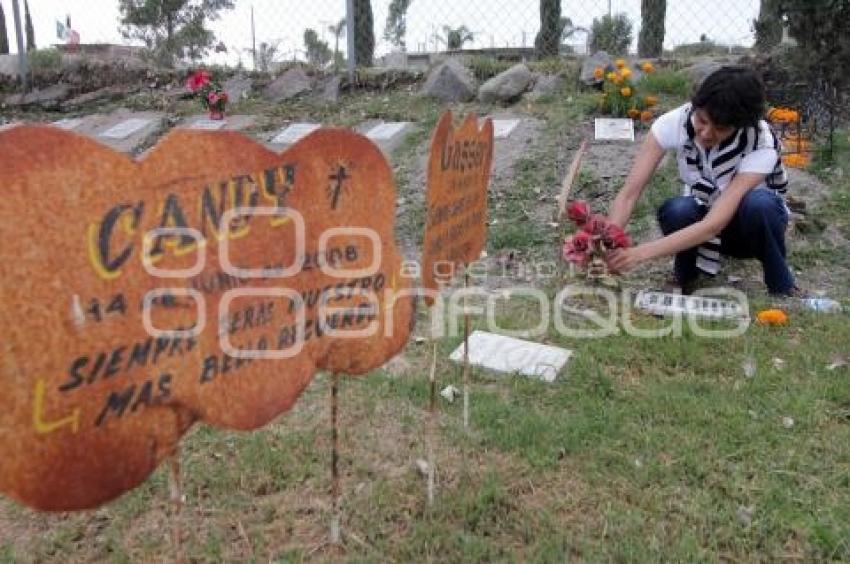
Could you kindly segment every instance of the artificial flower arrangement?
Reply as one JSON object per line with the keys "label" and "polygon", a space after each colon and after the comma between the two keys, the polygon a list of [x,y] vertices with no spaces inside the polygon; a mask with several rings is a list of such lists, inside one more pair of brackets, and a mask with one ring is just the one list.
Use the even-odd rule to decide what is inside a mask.
{"label": "artificial flower arrangement", "polygon": [[583,201],[573,201],[566,211],[566,215],[578,228],[577,232],[565,240],[563,251],[563,258],[568,262],[586,270],[589,277],[599,277],[607,275],[606,256],[615,249],[632,247],[632,241],[625,231],[618,226],[610,222],[603,216],[591,213],[589,205]]}
{"label": "artificial flower arrangement", "polygon": [[[618,117],[628,117],[634,120],[639,120],[643,123],[649,123],[654,117],[654,110],[658,101],[656,96],[641,94],[633,80],[633,70],[629,67],[624,59],[616,59],[615,68],[609,67],[597,67],[594,71],[594,78],[602,81],[603,91],[599,100],[599,107],[602,112]],[[640,65],[640,69],[647,74],[654,72],[654,67],[649,61]]]}
{"label": "artificial flower arrangement", "polygon": [[204,69],[199,69],[192,73],[188,78],[186,84],[187,88],[199,98],[202,104],[208,111],[211,119],[223,119],[228,98],[227,94],[219,84],[213,81],[209,72]]}
{"label": "artificial flower arrangement", "polygon": [[782,139],[783,147],[787,148],[782,157],[783,163],[787,166],[795,168],[806,168],[811,162],[811,143],[803,133],[799,112],[793,109],[782,107],[771,107],[767,113],[767,119],[774,127]]}

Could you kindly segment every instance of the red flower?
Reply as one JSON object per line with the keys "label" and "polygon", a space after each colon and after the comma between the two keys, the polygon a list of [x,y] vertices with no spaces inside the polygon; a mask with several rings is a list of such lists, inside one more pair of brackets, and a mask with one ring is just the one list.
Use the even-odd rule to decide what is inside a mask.
{"label": "red flower", "polygon": [[608,223],[605,228],[602,234],[602,241],[605,247],[609,249],[624,248],[631,247],[632,243],[631,239],[622,228],[612,223]]}
{"label": "red flower", "polygon": [[590,217],[590,210],[588,204],[583,201],[573,201],[567,209],[567,215],[570,220],[580,226],[584,225]]}
{"label": "red flower", "polygon": [[210,83],[211,77],[209,72],[201,68],[200,70],[196,71],[187,79],[186,86],[191,92],[195,92]]}
{"label": "red flower", "polygon": [[606,218],[600,215],[592,214],[583,227],[583,230],[591,235],[601,236],[608,223]]}
{"label": "red flower", "polygon": [[220,97],[215,91],[211,91],[208,95],[208,99],[209,105],[214,106],[219,101]]}
{"label": "red flower", "polygon": [[591,237],[587,232],[580,231],[566,241],[563,250],[563,256],[566,261],[582,266],[584,266],[588,263],[590,258],[589,253],[591,242]]}

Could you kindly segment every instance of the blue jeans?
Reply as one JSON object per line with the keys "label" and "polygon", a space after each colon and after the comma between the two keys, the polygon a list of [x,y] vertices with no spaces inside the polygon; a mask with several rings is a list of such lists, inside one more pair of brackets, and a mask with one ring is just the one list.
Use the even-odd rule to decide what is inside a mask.
{"label": "blue jeans", "polygon": [[[765,284],[770,292],[776,294],[787,294],[796,284],[786,261],[785,231],[788,221],[788,213],[781,198],[767,188],[757,188],[749,191],[744,197],[731,221],[721,233],[721,254],[737,258],[757,258],[763,266]],[[701,220],[707,214],[707,209],[690,196],[679,196],[667,200],[658,211],[657,218],[662,231],[666,235],[687,227]],[[695,280],[699,273],[696,265],[697,247],[676,254],[675,272],[678,282],[683,285]]]}

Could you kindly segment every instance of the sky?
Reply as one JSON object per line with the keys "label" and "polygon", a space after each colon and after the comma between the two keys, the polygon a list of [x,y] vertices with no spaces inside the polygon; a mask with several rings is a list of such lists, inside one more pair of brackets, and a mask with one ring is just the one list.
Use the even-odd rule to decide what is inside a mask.
{"label": "sky", "polygon": [[[344,18],[346,0],[235,0],[235,9],[224,12],[211,26],[229,51],[225,54],[211,55],[210,62],[235,65],[241,60],[249,67],[251,59],[251,10],[253,6],[256,41],[279,44],[279,60],[303,59],[303,30],[311,27],[333,47],[334,37],[326,28]],[[407,47],[410,51],[444,49],[443,45],[435,40],[435,35],[441,34],[445,25],[456,27],[464,25],[474,33],[475,41],[465,46],[474,48],[532,45],[539,26],[539,0],[413,0],[408,13]],[[683,43],[697,42],[702,33],[718,43],[750,46],[754,42],[750,23],[758,14],[760,0],[668,0],[665,47],[670,48]],[[64,21],[66,13],[71,15],[73,27],[79,32],[83,43],[125,43],[119,32],[118,0],[28,0],[38,47],[46,47],[60,41],[56,38],[56,20]],[[640,0],[562,0],[562,13],[578,26],[589,27],[593,19],[607,13],[610,5],[612,13],[625,13],[634,24],[635,46],[640,24]],[[393,47],[382,38],[389,0],[372,0],[378,56],[389,52]],[[0,0],[5,12],[12,52],[17,52],[11,0]],[[579,33],[574,41],[583,46],[585,37]],[[344,37],[340,43],[341,51],[347,50]],[[18,0],[23,11],[23,0]]]}

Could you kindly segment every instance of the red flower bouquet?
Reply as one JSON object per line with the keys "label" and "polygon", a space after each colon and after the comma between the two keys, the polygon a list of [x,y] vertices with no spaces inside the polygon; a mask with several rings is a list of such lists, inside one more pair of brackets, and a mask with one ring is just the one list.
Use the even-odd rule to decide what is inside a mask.
{"label": "red flower bouquet", "polygon": [[228,95],[219,84],[212,81],[210,73],[204,69],[199,69],[191,74],[186,81],[187,88],[197,96],[198,96],[202,104],[209,112],[211,119],[223,119],[226,104],[228,100]]}
{"label": "red flower bouquet", "polygon": [[563,256],[566,261],[588,270],[591,274],[605,269],[605,256],[614,249],[632,247],[632,242],[630,238],[622,228],[608,221],[605,217],[591,213],[588,204],[583,201],[573,201],[566,211],[566,215],[579,229],[575,234],[566,239],[563,249]]}

